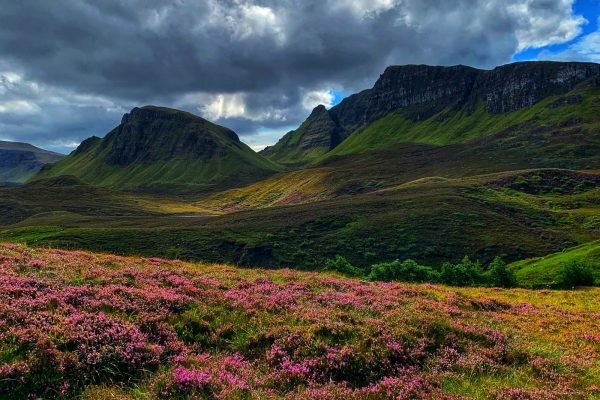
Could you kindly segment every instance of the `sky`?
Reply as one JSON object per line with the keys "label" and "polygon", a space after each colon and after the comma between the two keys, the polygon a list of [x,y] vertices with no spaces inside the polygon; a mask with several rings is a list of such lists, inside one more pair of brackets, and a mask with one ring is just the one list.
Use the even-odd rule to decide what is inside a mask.
{"label": "sky", "polygon": [[466,65],[488,69],[514,61],[547,60],[600,62],[600,0],[160,0],[23,0],[3,2],[0,8],[0,139],[26,142],[66,154],[91,135],[103,136],[120,123],[121,116],[135,106],[150,104],[183,109],[235,130],[243,141],[256,150],[277,141],[284,133],[297,127],[319,103],[331,108],[347,95],[371,87],[386,66],[403,64]]}

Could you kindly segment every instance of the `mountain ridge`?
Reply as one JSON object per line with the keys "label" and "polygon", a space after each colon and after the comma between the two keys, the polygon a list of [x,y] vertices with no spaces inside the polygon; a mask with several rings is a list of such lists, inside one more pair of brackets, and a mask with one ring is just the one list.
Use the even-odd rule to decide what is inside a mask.
{"label": "mountain ridge", "polygon": [[120,189],[138,191],[198,191],[247,183],[270,175],[278,170],[277,165],[257,154],[244,144],[233,131],[187,112],[163,107],[145,106],[134,108],[123,116],[121,123],[102,138],[92,137],[87,139],[73,152],[59,163],[43,170],[35,179],[66,175],[74,175],[86,183]]}
{"label": "mountain ridge", "polygon": [[[468,114],[474,113],[480,103],[488,115],[497,116],[526,109],[551,96],[564,94],[575,88],[577,84],[600,74],[600,64],[572,62],[521,62],[503,65],[488,71],[462,65],[448,67],[421,65],[388,66],[371,88],[349,96],[325,112],[336,125],[323,130],[318,126],[311,127],[314,132],[320,132],[323,137],[315,142],[315,146],[298,146],[305,132],[300,128],[289,133],[276,144],[264,150],[261,154],[283,163],[289,163],[288,157],[295,163],[308,163],[314,161],[313,153],[325,154],[333,149],[320,144],[333,141],[335,134],[338,142],[334,148],[361,129],[394,112],[401,110],[407,119],[414,123],[427,119],[444,111],[452,112],[463,111]],[[302,159],[302,153],[308,155]]]}
{"label": "mountain ridge", "polygon": [[28,143],[4,141],[0,141],[0,182],[9,183],[22,183],[38,172],[44,165],[55,162],[65,156],[60,154],[39,148]]}

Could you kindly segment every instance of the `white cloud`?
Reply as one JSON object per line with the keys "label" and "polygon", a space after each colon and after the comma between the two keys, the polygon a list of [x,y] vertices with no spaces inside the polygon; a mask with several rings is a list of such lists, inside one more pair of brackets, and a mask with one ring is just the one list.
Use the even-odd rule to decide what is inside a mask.
{"label": "white cloud", "polygon": [[205,118],[211,121],[217,121],[231,119],[241,119],[254,122],[273,121],[285,121],[287,110],[268,105],[258,108],[253,108],[248,105],[248,97],[250,94],[243,92],[214,94],[200,92],[185,95],[173,105],[179,108],[191,108],[195,109]]}
{"label": "white cloud", "polygon": [[235,94],[221,94],[210,96],[212,99],[207,101],[205,105],[200,105],[199,108],[207,119],[212,120],[217,120],[227,118],[247,117],[246,108],[243,94],[237,93]]}
{"label": "white cloud", "polygon": [[538,59],[543,60],[570,61],[600,62],[600,27],[597,31],[584,35],[564,50],[556,52],[548,51],[543,51],[538,55]]}
{"label": "white cloud", "polygon": [[254,36],[262,37],[267,36],[272,36],[280,44],[285,43],[285,35],[281,20],[275,13],[273,9],[252,4],[243,4],[240,7],[236,16],[231,16],[231,22],[234,29],[234,34],[237,39],[245,39]]}
{"label": "white cloud", "polygon": [[4,101],[0,102],[0,113],[8,114],[25,115],[38,114],[42,109],[35,103],[30,101],[24,100],[13,100],[11,101]]}
{"label": "white cloud", "polygon": [[537,48],[553,44],[564,43],[577,37],[581,32],[581,27],[588,21],[581,16],[573,14],[573,0],[559,0],[551,7],[547,8],[537,0],[520,0],[507,7],[507,11],[516,21],[517,27],[515,32],[518,40],[517,52],[527,48]]}
{"label": "white cloud", "polygon": [[378,14],[389,10],[393,8],[399,4],[399,0],[339,0],[338,6],[343,7],[348,9],[356,16],[360,18],[369,16],[373,16]]}
{"label": "white cloud", "polygon": [[305,93],[302,100],[302,104],[303,108],[307,110],[311,110],[315,107],[321,104],[328,108],[332,107],[335,99],[334,93],[330,90],[312,90]]}

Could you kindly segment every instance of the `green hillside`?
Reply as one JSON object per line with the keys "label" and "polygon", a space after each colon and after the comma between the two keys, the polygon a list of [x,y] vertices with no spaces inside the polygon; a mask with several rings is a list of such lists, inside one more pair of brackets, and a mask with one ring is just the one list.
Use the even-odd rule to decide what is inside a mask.
{"label": "green hillside", "polygon": [[125,116],[123,123],[108,134],[104,139],[90,138],[70,155],[56,164],[44,169],[35,179],[71,175],[77,177],[86,183],[131,191],[144,191],[166,193],[200,192],[218,188],[235,186],[265,178],[279,169],[276,164],[257,154],[241,141],[233,131],[212,123],[194,115],[176,110],[147,106],[133,111]]}
{"label": "green hillside", "polygon": [[338,146],[326,155],[326,157],[360,153],[373,150],[388,148],[392,145],[400,143],[416,143],[438,145],[465,143],[480,137],[489,136],[505,131],[510,131],[513,136],[537,129],[555,130],[572,128],[576,124],[587,130],[593,130],[593,134],[597,136],[600,129],[600,89],[592,82],[586,82],[565,95],[549,97],[530,107],[512,112],[496,115],[486,112],[483,103],[478,103],[474,109],[464,108],[460,110],[447,109],[422,121],[411,121],[403,110],[393,112],[352,134]]}
{"label": "green hillside", "polygon": [[[207,218],[203,217],[182,218],[162,210],[164,218],[149,215],[136,217],[102,215],[38,215],[0,229],[0,240],[24,242],[34,245],[82,248],[128,254],[182,258],[251,266],[276,267],[286,266],[309,269],[320,268],[325,260],[339,254],[347,258],[355,265],[365,268],[376,262],[412,258],[426,265],[438,265],[447,260],[457,261],[466,255],[486,263],[496,256],[512,261],[554,253],[563,249],[598,239],[597,222],[594,218],[600,194],[598,187],[599,175],[561,170],[533,170],[456,179],[429,178],[378,191],[312,203],[245,211]],[[562,183],[558,192],[554,190],[556,180]]]}
{"label": "green hillside", "polygon": [[[600,242],[599,240],[587,243],[555,253],[540,257],[522,260],[512,263],[509,267],[515,272],[520,285],[528,287],[544,287],[553,286],[556,282],[560,270],[567,264],[573,262],[580,262],[591,267],[593,270],[597,283],[600,283]],[[595,229],[600,229],[600,218],[590,220],[595,222]]]}

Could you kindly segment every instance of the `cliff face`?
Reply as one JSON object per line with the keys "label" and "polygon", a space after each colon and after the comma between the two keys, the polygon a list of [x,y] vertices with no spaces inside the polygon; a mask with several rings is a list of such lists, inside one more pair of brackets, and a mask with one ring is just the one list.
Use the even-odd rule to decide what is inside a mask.
{"label": "cliff face", "polygon": [[43,170],[35,179],[72,175],[89,184],[128,190],[173,193],[199,192],[219,188],[232,187],[261,179],[274,173],[279,169],[277,165],[257,154],[239,140],[238,136],[231,130],[184,111],[154,106],[146,106],[134,109],[124,115],[119,125],[102,138],[92,137],[82,142],[76,150],[63,160]]}
{"label": "cliff face", "polygon": [[261,154],[270,158],[275,161],[285,164],[301,164],[312,158],[332,149],[341,141],[339,134],[339,127],[325,107],[322,104],[314,108],[307,120],[295,131],[288,132],[276,145],[264,149]]}
{"label": "cliff face", "polygon": [[377,81],[373,88],[349,97],[330,110],[333,117],[338,123],[343,132],[345,137],[355,130],[399,108],[410,108],[411,117],[415,120],[424,119],[438,112],[451,105],[461,105],[467,100],[481,71],[466,66],[436,67],[421,65],[408,65],[406,66],[392,66],[387,68]]}
{"label": "cliff face", "polygon": [[222,127],[216,133],[215,125],[201,118],[188,113],[164,108],[152,107],[134,108],[131,112],[124,115],[120,125],[108,134],[102,142],[102,148],[109,148],[106,160],[107,164],[125,166],[135,162],[148,163],[179,158],[209,159],[215,156],[225,156],[227,151],[225,147],[227,141],[239,143],[239,138],[234,132]]}
{"label": "cliff face", "polygon": [[[310,122],[311,131],[320,133],[319,140],[301,140],[306,135],[302,129],[291,132],[292,136],[272,147],[264,154],[274,159],[280,158],[280,154],[290,152],[290,148],[307,148],[311,146],[325,148],[330,143],[336,145],[357,130],[394,111],[403,110],[406,117],[413,121],[426,119],[447,108],[472,110],[477,103],[483,103],[487,112],[494,115],[515,111],[531,106],[549,96],[562,94],[571,90],[578,84],[600,74],[600,64],[567,62],[523,62],[501,66],[491,70],[481,70],[461,65],[448,67],[420,65],[388,66],[372,88],[350,96],[329,110],[319,109],[320,119],[311,122],[312,114],[303,125]],[[323,113],[327,113],[329,118],[324,117]]]}
{"label": "cliff face", "polygon": [[498,67],[491,71],[483,71],[479,76],[475,86],[473,95],[485,101],[486,110],[492,114],[497,114],[514,111],[530,106],[549,96],[563,94],[573,89],[578,83],[600,74],[600,64],[567,62],[527,62],[506,65]]}
{"label": "cliff face", "polygon": [[349,97],[329,111],[346,136],[355,130],[397,109],[405,108],[408,117],[415,121],[427,118],[449,106],[460,107],[482,100],[488,113],[497,114],[519,110],[528,107],[549,96],[562,94],[571,90],[575,85],[600,73],[600,64],[567,62],[524,62],[501,66],[489,71],[462,66],[436,67],[421,65],[393,66],[387,68],[377,81],[373,88]]}

